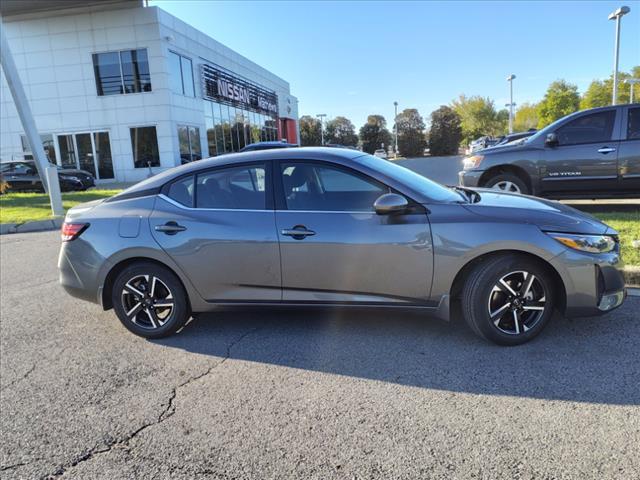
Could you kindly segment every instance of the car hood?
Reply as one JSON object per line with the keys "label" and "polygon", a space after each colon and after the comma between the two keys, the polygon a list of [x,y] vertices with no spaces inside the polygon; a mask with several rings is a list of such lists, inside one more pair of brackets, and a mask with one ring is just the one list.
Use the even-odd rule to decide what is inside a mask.
{"label": "car hood", "polygon": [[501,145],[493,146],[488,147],[477,151],[474,153],[483,154],[504,153],[514,151],[520,151],[524,148],[528,147],[525,141],[521,143],[510,143]]}
{"label": "car hood", "polygon": [[570,233],[593,234],[616,234],[617,232],[591,215],[570,207],[559,202],[530,196],[500,192],[489,189],[473,189],[480,194],[480,200],[472,204],[466,204],[465,208],[474,214],[502,221],[532,224],[538,226],[541,230]]}

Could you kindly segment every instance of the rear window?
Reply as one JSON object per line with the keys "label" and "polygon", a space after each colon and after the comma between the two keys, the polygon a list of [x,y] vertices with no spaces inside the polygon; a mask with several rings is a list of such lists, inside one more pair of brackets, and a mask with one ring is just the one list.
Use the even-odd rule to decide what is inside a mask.
{"label": "rear window", "polygon": [[640,139],[640,106],[635,108],[629,108],[628,114],[627,139],[632,140],[636,140]]}
{"label": "rear window", "polygon": [[194,176],[190,176],[176,181],[171,184],[168,191],[168,197],[177,202],[187,207],[194,207]]}

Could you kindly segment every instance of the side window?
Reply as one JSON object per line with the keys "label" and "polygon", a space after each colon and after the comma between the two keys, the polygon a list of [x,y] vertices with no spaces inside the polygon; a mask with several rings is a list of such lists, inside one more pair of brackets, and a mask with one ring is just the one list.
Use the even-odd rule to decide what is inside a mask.
{"label": "side window", "polygon": [[190,176],[176,181],[170,185],[168,192],[168,196],[175,201],[187,207],[193,207],[194,191],[194,176]]}
{"label": "side window", "polygon": [[560,127],[556,132],[560,145],[571,145],[603,142],[610,141],[615,121],[616,110],[609,110],[582,116]]}
{"label": "side window", "polygon": [[197,208],[242,209],[262,210],[266,208],[266,173],[264,165],[251,165],[223,169],[202,173],[197,176]]}
{"label": "side window", "polygon": [[282,163],[282,178],[287,208],[291,210],[332,211],[373,211],[373,204],[379,196],[390,191],[387,187],[375,181],[336,167],[302,162],[298,163]]}
{"label": "side window", "polygon": [[636,140],[640,139],[640,108],[636,107],[637,108],[630,108],[628,111],[627,137],[628,140]]}

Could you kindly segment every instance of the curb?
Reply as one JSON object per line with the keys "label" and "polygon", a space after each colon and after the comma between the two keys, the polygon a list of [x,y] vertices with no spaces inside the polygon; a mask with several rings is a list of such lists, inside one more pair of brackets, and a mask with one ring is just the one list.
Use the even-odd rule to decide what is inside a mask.
{"label": "curb", "polygon": [[45,220],[26,222],[21,224],[5,223],[7,224],[0,224],[0,235],[15,233],[22,233],[43,231],[60,229],[64,220],[63,216]]}

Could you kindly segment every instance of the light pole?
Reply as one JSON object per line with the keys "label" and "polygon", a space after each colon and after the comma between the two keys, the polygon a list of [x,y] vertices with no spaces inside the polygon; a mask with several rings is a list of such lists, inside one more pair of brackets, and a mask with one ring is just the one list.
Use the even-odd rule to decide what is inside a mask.
{"label": "light pole", "polygon": [[509,134],[513,133],[513,118],[514,114],[513,109],[514,105],[513,100],[513,80],[517,77],[513,74],[512,74],[507,77],[507,81],[509,82],[510,90],[510,103],[508,104],[509,110]]}
{"label": "light pole", "polygon": [[326,114],[317,114],[316,117],[320,119],[321,127],[321,145],[324,146],[324,122],[323,120],[326,116]]}
{"label": "light pole", "polygon": [[634,99],[633,97],[634,89],[634,85],[640,83],[640,78],[629,78],[624,80],[624,82],[630,85],[630,99],[629,103],[633,103]]}
{"label": "light pole", "polygon": [[612,98],[612,104],[616,105],[617,101],[618,79],[618,70],[619,52],[620,30],[620,23],[622,16],[630,12],[630,8],[626,6],[622,6],[610,14],[608,17],[609,20],[616,20],[616,36],[614,52],[614,64]]}
{"label": "light pole", "polygon": [[395,141],[394,154],[394,158],[397,158],[398,152],[398,139],[397,118],[397,112],[398,102],[394,101],[395,116],[394,117],[394,129]]}

